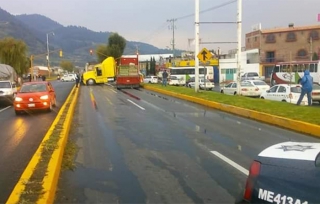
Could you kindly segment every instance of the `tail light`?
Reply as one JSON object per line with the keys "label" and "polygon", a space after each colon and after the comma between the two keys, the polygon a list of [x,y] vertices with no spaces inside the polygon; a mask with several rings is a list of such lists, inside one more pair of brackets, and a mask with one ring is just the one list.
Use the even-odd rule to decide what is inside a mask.
{"label": "tail light", "polygon": [[252,193],[254,188],[254,186],[256,179],[260,172],[261,166],[260,162],[256,161],[253,161],[253,163],[251,165],[248,178],[247,179],[245,191],[244,196],[244,200],[250,201],[252,197]]}
{"label": "tail light", "polygon": [[291,92],[289,95],[290,100],[291,99],[293,99],[293,96]]}
{"label": "tail light", "polygon": [[259,88],[256,88],[255,91],[259,91]]}
{"label": "tail light", "polygon": [[242,89],[240,90],[242,91],[248,91],[248,89],[244,88]]}

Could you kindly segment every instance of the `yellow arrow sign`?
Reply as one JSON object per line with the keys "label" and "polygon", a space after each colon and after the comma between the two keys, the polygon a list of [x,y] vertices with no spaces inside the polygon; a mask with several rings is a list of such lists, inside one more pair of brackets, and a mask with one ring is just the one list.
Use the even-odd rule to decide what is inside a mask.
{"label": "yellow arrow sign", "polygon": [[212,55],[210,51],[205,48],[203,48],[198,54],[197,56],[199,60],[203,62],[204,63],[208,62],[207,61],[211,59]]}

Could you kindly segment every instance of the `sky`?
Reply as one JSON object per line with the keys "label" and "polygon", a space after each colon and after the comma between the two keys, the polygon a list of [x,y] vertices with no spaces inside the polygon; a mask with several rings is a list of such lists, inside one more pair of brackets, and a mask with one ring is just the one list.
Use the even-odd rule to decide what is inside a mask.
{"label": "sky", "polygon": [[[195,35],[195,0],[27,0],[1,0],[0,7],[13,15],[24,14],[38,14],[43,15],[65,26],[72,25],[85,27],[94,31],[102,31],[117,32],[128,40],[148,43],[160,48],[168,48],[172,49],[172,40],[174,35],[176,49],[181,49],[194,51],[194,45],[189,43],[189,39],[194,39]],[[262,29],[281,27],[287,27],[289,23],[294,23],[295,26],[314,25],[320,25],[318,21],[317,17],[320,12],[320,0],[242,0],[242,39],[244,39],[245,34],[251,31],[254,26],[261,23]],[[200,0],[200,37],[202,42],[208,44],[201,44],[199,48],[216,49],[220,49],[222,53],[226,53],[231,49],[235,49],[237,45],[237,24],[224,22],[237,22],[237,0]],[[174,34],[173,36],[172,24],[167,20],[175,19]],[[201,23],[201,22],[221,22],[219,23]],[[242,40],[242,46],[244,46],[244,40]]]}

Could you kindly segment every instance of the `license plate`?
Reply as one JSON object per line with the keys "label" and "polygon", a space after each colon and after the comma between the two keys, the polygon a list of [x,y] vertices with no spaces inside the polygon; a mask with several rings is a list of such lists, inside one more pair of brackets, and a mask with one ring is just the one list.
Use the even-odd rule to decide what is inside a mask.
{"label": "license plate", "polygon": [[35,107],[35,104],[28,104],[28,107]]}

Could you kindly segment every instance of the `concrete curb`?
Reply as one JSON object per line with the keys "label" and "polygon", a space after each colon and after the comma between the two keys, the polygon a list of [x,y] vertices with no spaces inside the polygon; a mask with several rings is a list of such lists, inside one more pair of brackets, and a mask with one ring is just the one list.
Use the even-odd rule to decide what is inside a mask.
{"label": "concrete curb", "polygon": [[58,148],[54,151],[52,155],[47,169],[47,173],[45,178],[43,178],[43,183],[44,193],[42,196],[41,200],[36,203],[53,203],[60,172],[62,159],[64,151],[65,146],[68,136],[75,106],[78,96],[78,89],[74,86],[66,101],[60,110],[48,131],[27,166],[13,190],[6,203],[10,204],[19,203],[20,195],[24,193],[25,188],[25,184],[27,184],[33,174],[34,170],[41,158],[41,154],[44,144],[50,137],[55,127],[58,123],[66,108],[66,104],[71,101],[63,127],[58,144]]}
{"label": "concrete curb", "polygon": [[206,106],[226,112],[252,119],[284,128],[298,132],[311,135],[313,136],[320,137],[320,126],[318,125],[312,124],[305,122],[295,120],[282,117],[269,114],[256,111],[238,107],[230,105],[218,103],[216,102],[181,94],[160,89],[155,88],[144,84],[143,88],[178,98],[192,102]]}

